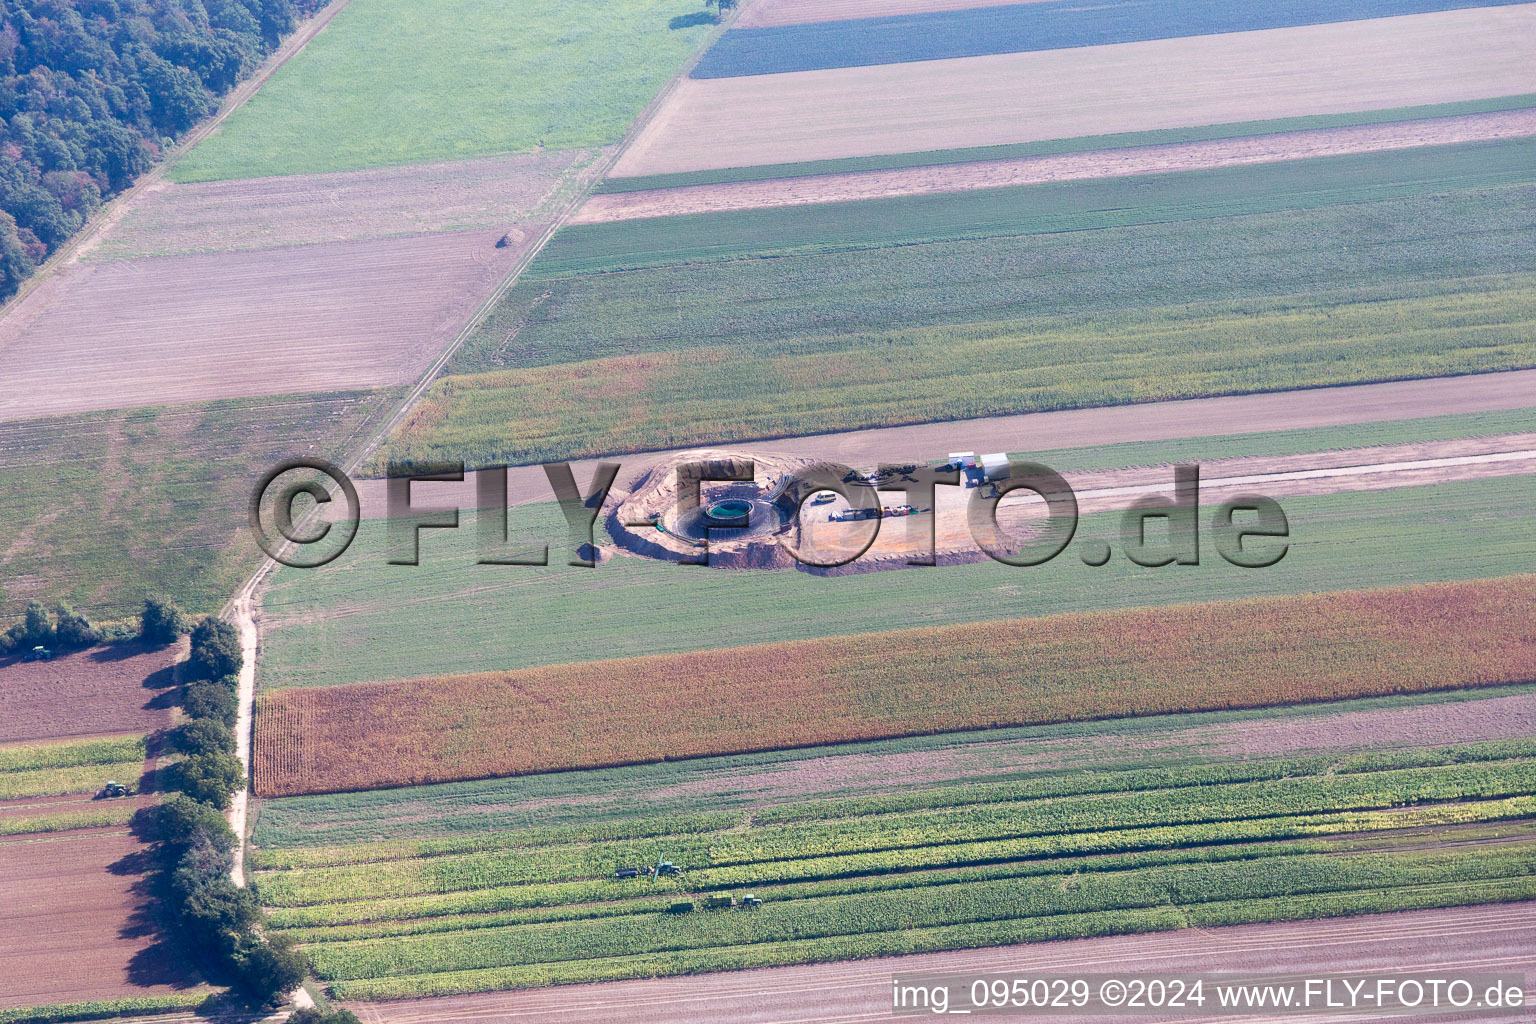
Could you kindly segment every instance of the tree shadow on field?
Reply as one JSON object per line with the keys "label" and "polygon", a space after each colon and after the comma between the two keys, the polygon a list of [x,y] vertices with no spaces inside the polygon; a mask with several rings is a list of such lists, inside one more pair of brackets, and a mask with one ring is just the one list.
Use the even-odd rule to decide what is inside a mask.
{"label": "tree shadow on field", "polygon": [[162,690],[176,685],[176,666],[173,664],[156,670],[145,677],[142,683],[143,688]]}
{"label": "tree shadow on field", "polygon": [[701,25],[717,23],[718,19],[716,15],[707,11],[699,11],[688,14],[676,16],[669,20],[668,27],[672,30],[679,30]]}

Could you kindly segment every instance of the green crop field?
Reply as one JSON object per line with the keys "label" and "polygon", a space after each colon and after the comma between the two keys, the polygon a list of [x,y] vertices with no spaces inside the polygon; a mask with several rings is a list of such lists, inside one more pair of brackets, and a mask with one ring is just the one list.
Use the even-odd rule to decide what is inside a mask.
{"label": "green crop field", "polygon": [[110,619],[136,615],[147,592],[168,594],[190,611],[215,612],[254,566],[257,550],[250,536],[245,504],[260,475],[287,457],[335,453],[388,404],[392,391],[269,397],[94,413],[0,423],[0,529],[10,540],[0,559],[6,585],[0,594],[6,614],[18,615],[29,598],[65,599],[95,618]]}
{"label": "green crop field", "polygon": [[132,787],[141,775],[146,757],[145,737],[128,736],[119,738],[82,740],[43,744],[28,744],[0,747],[0,800],[88,793],[97,791],[108,778],[120,781]]}
{"label": "green crop field", "polygon": [[1527,191],[1536,179],[1536,139],[1511,139],[1168,173],[1092,179],[913,196],[627,220],[565,228],[545,248],[529,271],[530,279],[737,259],[928,243],[966,238],[1008,237],[1213,219],[1495,190],[1508,186]]}
{"label": "green crop field", "polygon": [[[1536,897],[1536,850],[1530,818],[1536,810],[1536,749],[1528,739],[1424,749],[1228,761],[1208,758],[1148,771],[1040,767],[979,782],[915,782],[898,791],[828,799],[789,786],[729,811],[651,817],[609,808],[584,822],[519,829],[496,817],[444,837],[315,847],[313,828],[348,806],[371,814],[375,829],[388,830],[391,810],[415,823],[414,811],[463,786],[271,802],[257,826],[256,890],[272,911],[268,925],[303,943],[320,977],[344,998],[393,998],[831,959],[1109,933]],[[612,880],[615,865],[653,863],[663,857],[684,868],[678,877]],[[708,784],[713,793],[728,797],[762,761],[747,759]],[[701,909],[703,895],[761,898],[760,908]],[[606,784],[626,774],[680,768],[612,770]],[[539,784],[549,793],[568,777],[556,776]],[[1453,837],[1463,843],[1454,852],[1435,849]],[[665,912],[686,900],[690,913]]]}
{"label": "green crop field", "polygon": [[716,346],[453,377],[438,381],[376,462],[468,459],[518,464],[966,418],[1525,368],[1536,364],[1536,291],[1510,282],[1431,297],[1314,303],[1257,316],[1240,309],[1194,318],[1184,310],[1147,310],[1131,321],[1110,328],[1091,323],[1051,328],[1029,320],[922,328],[746,347]]}
{"label": "green crop field", "polygon": [[[1041,196],[1039,208],[980,194],[837,205],[838,218],[818,219],[821,207],[746,213],[731,235],[730,222],[675,218],[596,226],[614,233],[562,236],[477,329],[381,458],[533,461],[1001,414],[1536,366],[1531,327],[1536,187],[1467,188],[1479,175],[1445,166],[1432,181],[1341,177],[1339,188],[1357,200],[1328,206],[1287,177],[1253,199],[1228,182],[1230,196],[1179,195],[1168,183],[1146,179],[1157,194],[1141,197],[1124,182],[1085,205],[1136,225],[1042,232],[1030,216],[1063,217]],[[1285,201],[1302,205],[1286,212],[1234,213],[1229,204],[1269,210]],[[1416,194],[1364,201],[1374,184]],[[645,269],[575,274],[593,262]]]}
{"label": "green crop field", "polygon": [[212,136],[176,165],[170,175],[177,181],[195,181],[346,170],[536,150],[603,146],[617,141],[653,96],[710,34],[712,26],[694,23],[673,30],[668,23],[700,9],[692,0],[617,0],[597,8],[568,0],[538,0],[513,6],[481,0],[355,0]]}
{"label": "green crop field", "polygon": [[[528,546],[549,541],[552,567],[476,566],[473,514],[466,514],[458,531],[424,533],[420,566],[386,565],[382,522],[366,520],[351,550],[321,570],[282,570],[265,598],[261,678],[268,688],[481,671],[878,631],[894,628],[1177,602],[1453,580],[1536,570],[1536,535],[1514,510],[1529,507],[1536,496],[1536,477],[1515,476],[1421,487],[1284,499],[1292,533],[1290,553],[1276,566],[1259,570],[1238,569],[1210,556],[1197,566],[1142,569],[1120,558],[1095,570],[1066,555],[1035,569],[985,563],[824,577],[792,571],[708,571],[622,555],[588,570],[563,565],[564,522],[554,504],[516,507],[508,515],[511,535]],[[1135,447],[1135,457],[1194,456],[1225,450],[1216,438],[1208,449],[1195,442]],[[1115,538],[1118,515],[1085,516],[1079,536]],[[1513,427],[1525,413],[1499,422]]]}

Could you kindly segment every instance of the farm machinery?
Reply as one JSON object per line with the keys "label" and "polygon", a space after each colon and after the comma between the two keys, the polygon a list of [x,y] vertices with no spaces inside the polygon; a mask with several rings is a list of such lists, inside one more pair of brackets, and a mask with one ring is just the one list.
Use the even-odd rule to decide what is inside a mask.
{"label": "farm machinery", "polygon": [[53,653],[50,649],[41,645],[36,646],[24,656],[23,660],[28,662],[37,661],[47,661],[52,659]]}
{"label": "farm machinery", "polygon": [[108,799],[125,797],[129,795],[128,788],[123,784],[114,780],[109,780],[96,795],[96,799]]}

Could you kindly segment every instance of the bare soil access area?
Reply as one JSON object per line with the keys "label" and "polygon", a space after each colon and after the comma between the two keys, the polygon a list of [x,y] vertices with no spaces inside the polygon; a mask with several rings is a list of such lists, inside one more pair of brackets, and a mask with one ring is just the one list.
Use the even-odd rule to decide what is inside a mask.
{"label": "bare soil access area", "polygon": [[1530,38],[1536,27],[1536,5],[1519,5],[1240,33],[863,67],[681,82],[614,167],[616,177],[1014,143],[1461,101],[1536,92],[1536,62],[1530,61]]}
{"label": "bare soil access area", "polygon": [[0,877],[5,878],[5,909],[0,918],[0,1009],[16,1007],[169,994],[195,987],[198,982],[182,966],[183,957],[162,944],[146,916],[149,896],[145,889],[148,864],[142,845],[123,829],[111,829],[22,837],[0,842]]}
{"label": "bare soil access area", "polygon": [[[854,467],[938,457],[952,451],[1024,451],[1084,447],[1274,430],[1303,429],[1429,416],[1525,408],[1536,402],[1536,369],[1508,372],[1026,414],[919,424],[732,444],[732,452],[830,460]],[[555,497],[540,466],[509,469],[508,500],[515,504],[550,501]],[[471,471],[463,482],[415,484],[412,499],[421,505],[443,501],[474,508],[476,485]],[[676,450],[613,457],[622,467],[614,488],[628,491],[647,470],[680,454]],[[358,480],[362,516],[374,519],[386,515],[384,480]],[[578,481],[585,488],[598,459],[572,463]]]}
{"label": "bare soil access area", "polygon": [[1338,155],[1536,135],[1536,110],[1513,111],[1306,131],[1253,137],[977,162],[593,195],[568,223],[585,224],[656,217],[987,189],[1059,181],[1113,177],[1255,164]]}
{"label": "bare soil access area", "polygon": [[183,644],[151,649],[135,643],[108,646],[56,657],[49,661],[22,662],[16,655],[0,660],[0,742],[50,739],[129,732],[147,733],[169,726],[173,678],[172,667],[185,653]]}

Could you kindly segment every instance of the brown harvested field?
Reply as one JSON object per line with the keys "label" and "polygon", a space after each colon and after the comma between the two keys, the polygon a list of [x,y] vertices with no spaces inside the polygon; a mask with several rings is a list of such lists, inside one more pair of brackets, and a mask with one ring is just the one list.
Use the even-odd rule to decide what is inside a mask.
{"label": "brown harvested field", "polygon": [[989,145],[1450,102],[1536,92],[1536,62],[1530,59],[1536,4],[1060,50],[682,82],[615,165],[615,177]]}
{"label": "brown harvested field", "polygon": [[601,153],[596,150],[552,151],[358,171],[184,184],[160,180],[145,191],[115,224],[81,253],[91,258],[140,256],[272,247],[406,235],[427,232],[499,227],[502,231],[549,214],[551,205],[584,176]]}
{"label": "brown harvested field", "polygon": [[144,914],[148,903],[143,847],[125,829],[109,829],[12,838],[0,843],[0,877],[5,879],[4,913],[0,915],[0,1009],[39,1005],[172,994],[197,987],[198,981],[182,967],[182,958],[161,942]]}
{"label": "brown harvested field", "polygon": [[1036,2],[1041,0],[752,0],[733,23],[732,28],[747,28],[892,16]]}
{"label": "brown harvested field", "polygon": [[79,262],[63,270],[18,303],[0,323],[0,374],[9,384],[0,398],[0,420],[104,409],[193,402],[205,399],[386,386],[414,380],[542,232],[540,227],[526,225],[523,244],[494,248],[502,230],[452,232],[251,251]]}
{"label": "brown harvested field", "polygon": [[987,189],[1059,181],[1114,177],[1255,164],[1328,156],[1536,135],[1536,110],[1513,111],[1296,132],[1262,136],[1000,160],[615,193],[593,195],[568,223],[585,224],[655,217]]}
{"label": "brown harvested field", "polygon": [[135,643],[103,647],[56,657],[52,661],[22,662],[15,655],[0,660],[0,743],[101,735],[127,732],[146,733],[167,727],[170,722],[172,667],[185,653],[183,644],[153,649]]}
{"label": "brown harvested field", "polygon": [[1493,580],[1003,621],[461,676],[274,691],[259,701],[255,782],[261,796],[362,789],[990,727],[1280,704],[1536,681],[1536,576]]}
{"label": "brown harvested field", "polygon": [[[1493,972],[1536,975],[1536,903],[1518,903],[1333,919],[1116,936],[672,978],[354,1005],[364,1024],[426,1024],[448,1020],[469,1024],[550,1024],[580,1021],[584,1024],[791,1024],[795,1022],[911,1022],[913,1015],[892,1016],[892,976],[948,973],[975,976],[1071,977],[1082,974],[1186,976],[1215,970],[1304,977],[1402,973],[1406,964],[1429,976]],[[1070,1016],[1074,1024],[1137,1024],[1171,1018],[1122,1012],[1109,1016]],[[1221,1017],[1225,1020],[1281,1020],[1277,1017]],[[1467,1019],[1417,1015],[1416,1021]],[[1527,1004],[1534,989],[1527,980]]]}

